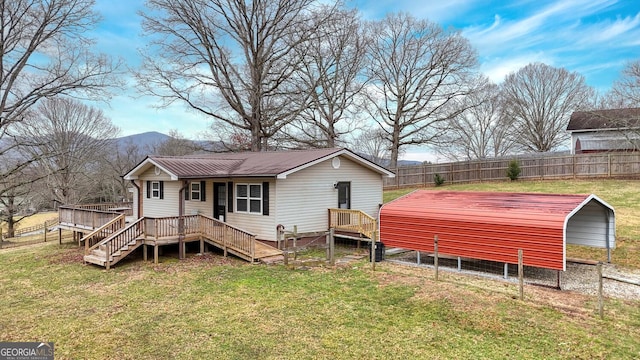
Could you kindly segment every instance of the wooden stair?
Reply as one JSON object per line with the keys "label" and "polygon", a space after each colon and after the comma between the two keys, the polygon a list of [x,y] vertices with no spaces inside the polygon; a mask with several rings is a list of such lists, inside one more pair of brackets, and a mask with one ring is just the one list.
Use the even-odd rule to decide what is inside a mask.
{"label": "wooden stair", "polygon": [[[138,238],[126,244],[111,255],[108,260],[110,266],[115,264],[127,256],[132,252],[143,244],[144,244],[144,239]],[[97,249],[92,249],[90,253],[84,256],[84,263],[90,263],[105,267],[107,266],[106,245],[100,245]]]}

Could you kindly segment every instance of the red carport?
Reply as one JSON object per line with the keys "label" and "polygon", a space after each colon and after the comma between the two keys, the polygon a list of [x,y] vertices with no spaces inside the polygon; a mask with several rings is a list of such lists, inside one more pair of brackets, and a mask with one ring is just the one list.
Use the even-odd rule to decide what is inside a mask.
{"label": "red carport", "polygon": [[384,205],[379,212],[380,239],[386,246],[428,252],[434,252],[434,236],[438,235],[438,253],[451,256],[516,264],[518,260],[518,250],[523,249],[523,265],[558,270],[566,270],[566,244],[572,244],[606,248],[610,257],[610,250],[615,247],[615,213],[613,208],[595,195],[575,195],[489,192],[461,192],[418,190]]}

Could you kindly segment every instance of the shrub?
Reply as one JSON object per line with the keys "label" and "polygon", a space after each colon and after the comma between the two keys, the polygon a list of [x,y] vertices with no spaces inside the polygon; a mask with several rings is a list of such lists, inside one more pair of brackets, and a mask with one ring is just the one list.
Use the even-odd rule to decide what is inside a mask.
{"label": "shrub", "polygon": [[511,181],[517,180],[521,172],[521,169],[517,160],[511,160],[508,167],[507,172],[507,176]]}
{"label": "shrub", "polygon": [[445,180],[440,174],[436,173],[434,176],[434,183],[436,187],[444,184]]}

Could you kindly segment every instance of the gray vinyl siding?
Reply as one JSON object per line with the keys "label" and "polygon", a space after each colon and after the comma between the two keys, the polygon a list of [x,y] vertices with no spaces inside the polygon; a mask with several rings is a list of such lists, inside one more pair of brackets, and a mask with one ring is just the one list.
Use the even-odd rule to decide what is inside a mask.
{"label": "gray vinyl siding", "polygon": [[379,207],[383,200],[382,186],[383,187],[381,175],[357,164],[344,157],[340,157],[340,166],[337,170],[332,167],[331,159],[289,175],[286,179],[278,179],[276,187],[277,209],[277,223],[284,225],[287,230],[291,230],[295,224],[299,233],[306,232],[326,231],[328,227],[328,208],[338,208],[338,191],[334,187],[335,182],[351,182],[351,209],[361,210],[370,215],[377,218]]}
{"label": "gray vinyl siding", "polygon": [[[263,240],[276,241],[276,225],[277,225],[275,213],[276,213],[276,184],[274,178],[250,178],[244,179],[240,178],[233,180],[234,186],[234,205],[233,203],[234,212],[230,213],[227,210],[227,222],[231,225],[255,234],[258,239]],[[236,195],[237,197],[236,184],[240,183],[245,184],[258,184],[262,185],[263,182],[269,182],[269,215],[265,215],[254,213],[237,212]]]}
{"label": "gray vinyl siding", "polygon": [[585,205],[568,220],[567,226],[566,243],[569,244],[582,245],[601,248],[607,248],[607,239],[609,239],[609,245],[611,249],[615,248],[615,236],[614,232],[615,226],[615,221],[613,213],[607,208],[594,200],[592,200]]}

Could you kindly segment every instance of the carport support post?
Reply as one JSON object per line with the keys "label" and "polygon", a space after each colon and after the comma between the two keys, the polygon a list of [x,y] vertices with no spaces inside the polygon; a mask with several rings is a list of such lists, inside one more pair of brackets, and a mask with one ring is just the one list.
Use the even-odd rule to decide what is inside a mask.
{"label": "carport support post", "polygon": [[518,270],[519,290],[519,299],[523,301],[523,250],[519,248],[518,253]]}
{"label": "carport support post", "polygon": [[438,235],[435,235],[434,238],[434,257],[435,277],[435,281],[438,281],[439,276],[438,263]]}

